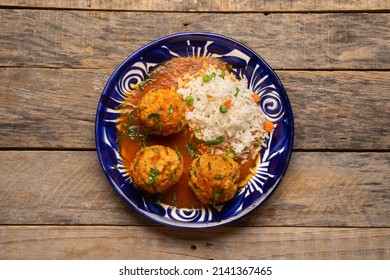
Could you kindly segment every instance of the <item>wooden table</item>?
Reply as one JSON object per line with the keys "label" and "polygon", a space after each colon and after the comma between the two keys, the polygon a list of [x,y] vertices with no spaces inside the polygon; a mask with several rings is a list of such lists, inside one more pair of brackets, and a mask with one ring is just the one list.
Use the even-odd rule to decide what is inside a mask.
{"label": "wooden table", "polygon": [[[0,259],[390,259],[390,1],[308,1],[254,1],[175,1],[161,0],[126,1],[66,0],[48,1],[1,0],[0,8]],[[183,31],[208,31],[226,35],[244,43],[261,55],[278,74],[288,93],[294,113],[296,134],[292,159],[284,180],[272,197],[261,207],[245,218],[231,225],[207,230],[180,230],[155,224],[135,212],[118,196],[108,182],[98,162],[94,139],[94,122],[96,109],[103,87],[118,64],[139,47],[162,36]]]}

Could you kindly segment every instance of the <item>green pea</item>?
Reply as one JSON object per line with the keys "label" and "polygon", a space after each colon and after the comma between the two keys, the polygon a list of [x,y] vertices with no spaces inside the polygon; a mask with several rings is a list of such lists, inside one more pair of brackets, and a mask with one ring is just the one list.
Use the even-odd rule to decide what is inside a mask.
{"label": "green pea", "polygon": [[194,98],[191,96],[187,96],[185,100],[186,104],[190,106],[194,104]]}
{"label": "green pea", "polygon": [[234,152],[230,151],[232,152],[228,152],[227,155],[229,157],[233,159],[235,159],[236,156]]}
{"label": "green pea", "polygon": [[222,113],[226,113],[228,111],[228,107],[226,105],[222,104],[221,106],[220,104],[219,111]]}
{"label": "green pea", "polygon": [[205,74],[202,78],[203,82],[206,82],[204,83],[209,82],[212,78],[212,76]]}

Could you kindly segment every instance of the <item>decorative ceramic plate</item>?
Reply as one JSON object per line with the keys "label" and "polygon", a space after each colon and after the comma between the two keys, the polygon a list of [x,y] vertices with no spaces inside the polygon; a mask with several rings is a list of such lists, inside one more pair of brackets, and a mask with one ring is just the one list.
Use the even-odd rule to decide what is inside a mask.
{"label": "decorative ceramic plate", "polygon": [[[261,57],[243,44],[224,36],[208,33],[180,33],[164,37],[148,44],[138,50],[127,58],[114,72],[106,84],[97,108],[95,134],[98,157],[102,167],[110,183],[117,193],[134,209],[141,214],[156,222],[166,225],[185,228],[206,228],[224,225],[235,221],[250,213],[264,202],[270,196],[280,183],[288,166],[292,150],[294,133],[292,112],[286,92],[277,76]],[[142,195],[134,186],[124,169],[118,149],[116,123],[119,114],[116,109],[125,97],[125,93],[131,89],[131,85],[144,80],[147,74],[151,69],[167,60],[181,56],[205,56],[219,58],[233,66],[233,72],[238,78],[245,76],[248,81],[248,88],[253,92],[259,93],[261,99],[259,103],[268,120],[274,123],[275,127],[266,143],[266,147],[261,150],[255,174],[237,193],[233,199],[226,203],[217,207],[207,206],[196,209],[183,209],[155,202]]]}

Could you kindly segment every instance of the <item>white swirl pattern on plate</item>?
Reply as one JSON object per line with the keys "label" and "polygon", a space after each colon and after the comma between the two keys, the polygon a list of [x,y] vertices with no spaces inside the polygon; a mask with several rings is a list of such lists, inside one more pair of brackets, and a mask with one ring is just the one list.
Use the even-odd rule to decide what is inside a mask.
{"label": "white swirl pattern on plate", "polygon": [[133,85],[135,85],[142,81],[144,81],[147,75],[152,67],[158,65],[157,63],[146,63],[139,61],[141,62],[136,62],[131,68],[121,79],[117,85],[115,89],[122,98],[125,98],[127,92],[128,92],[133,89]]}

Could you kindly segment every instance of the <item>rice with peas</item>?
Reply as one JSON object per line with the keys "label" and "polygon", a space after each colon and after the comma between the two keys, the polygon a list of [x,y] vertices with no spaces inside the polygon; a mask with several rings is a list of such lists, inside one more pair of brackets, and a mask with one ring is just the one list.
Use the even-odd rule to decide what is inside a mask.
{"label": "rice with peas", "polygon": [[223,154],[230,152],[234,152],[236,157],[244,160],[250,158],[254,158],[265,144],[265,141],[268,137],[268,133],[264,128],[265,116],[260,107],[255,102],[253,98],[253,93],[247,88],[248,82],[246,78],[239,80],[231,73],[221,70],[210,64],[205,64],[203,68],[192,76],[186,75],[179,80],[179,86],[177,91],[186,101],[191,100],[190,105],[186,113],[186,117],[189,125],[194,131],[196,138],[205,141],[223,140],[221,144],[209,146],[208,153]]}

